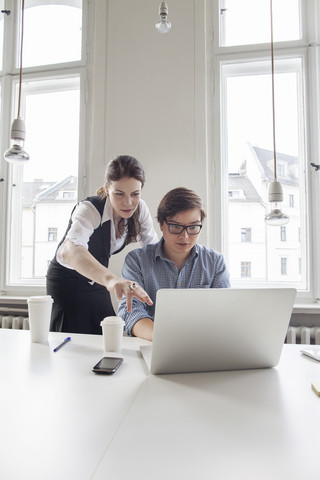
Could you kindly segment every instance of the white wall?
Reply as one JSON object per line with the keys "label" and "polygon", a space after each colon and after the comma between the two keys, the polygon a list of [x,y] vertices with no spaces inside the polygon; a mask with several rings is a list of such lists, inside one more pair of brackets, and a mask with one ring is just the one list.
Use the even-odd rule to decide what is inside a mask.
{"label": "white wall", "polygon": [[[168,4],[172,30],[167,34],[159,34],[154,26],[158,18],[159,0],[110,0],[103,15],[108,21],[108,30],[105,36],[106,45],[100,45],[107,57],[107,70],[94,79],[96,86],[94,102],[95,116],[104,120],[104,138],[99,138],[100,146],[104,151],[104,162],[94,163],[94,169],[90,172],[89,193],[93,192],[101,183],[107,161],[118,154],[129,154],[137,157],[143,165],[146,173],[146,183],[143,194],[154,218],[160,200],[167,191],[177,186],[184,186],[194,189],[206,201],[207,197],[205,115],[204,0],[169,0]],[[104,38],[102,15],[96,11],[96,37]],[[119,273],[123,259],[121,254],[112,259],[111,267]],[[105,116],[99,113],[103,100],[105,94]],[[202,234],[202,243],[206,243],[207,234],[205,228]],[[96,125],[99,132],[100,126],[96,119]],[[102,86],[104,76],[105,92]],[[93,136],[97,130],[93,127]]]}

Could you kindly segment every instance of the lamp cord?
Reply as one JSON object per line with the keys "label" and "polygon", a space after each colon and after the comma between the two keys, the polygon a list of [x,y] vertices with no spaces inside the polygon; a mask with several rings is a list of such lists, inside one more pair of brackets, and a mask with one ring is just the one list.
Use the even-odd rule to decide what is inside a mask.
{"label": "lamp cord", "polygon": [[20,117],[21,99],[22,79],[22,60],[23,48],[24,28],[24,6],[25,0],[22,0],[21,5],[21,29],[20,50],[20,57],[19,78],[19,87],[18,108],[18,117]]}
{"label": "lamp cord", "polygon": [[270,0],[270,10],[271,32],[271,66],[272,88],[272,107],[273,129],[273,145],[274,167],[274,180],[277,180],[277,170],[276,147],[276,142],[275,115],[275,111],[274,78],[274,52],[273,29],[273,15],[272,0]]}

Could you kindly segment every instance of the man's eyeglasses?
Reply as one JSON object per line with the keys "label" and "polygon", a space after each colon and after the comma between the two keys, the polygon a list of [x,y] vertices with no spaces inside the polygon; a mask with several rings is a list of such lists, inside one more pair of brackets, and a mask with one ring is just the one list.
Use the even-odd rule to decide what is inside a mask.
{"label": "man's eyeglasses", "polygon": [[201,224],[193,225],[181,225],[173,223],[168,223],[166,219],[165,222],[167,224],[169,232],[172,234],[179,234],[183,233],[184,230],[186,230],[188,235],[196,235],[200,233],[202,226]]}

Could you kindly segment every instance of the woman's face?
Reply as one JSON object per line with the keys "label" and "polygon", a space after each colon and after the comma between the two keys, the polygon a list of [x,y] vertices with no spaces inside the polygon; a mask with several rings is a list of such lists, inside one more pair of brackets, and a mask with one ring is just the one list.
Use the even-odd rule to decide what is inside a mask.
{"label": "woman's face", "polygon": [[140,199],[141,193],[142,185],[140,181],[132,177],[125,177],[117,181],[112,181],[110,185],[106,187],[106,191],[109,197],[111,205],[113,209],[115,214],[123,218],[130,218],[133,214],[137,207]]}

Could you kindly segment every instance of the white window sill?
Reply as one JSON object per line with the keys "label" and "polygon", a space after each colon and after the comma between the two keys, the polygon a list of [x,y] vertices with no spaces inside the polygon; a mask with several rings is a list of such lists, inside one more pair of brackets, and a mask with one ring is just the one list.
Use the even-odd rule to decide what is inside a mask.
{"label": "white window sill", "polygon": [[320,314],[320,303],[319,303],[313,302],[315,303],[297,303],[294,305],[293,312],[295,314]]}

